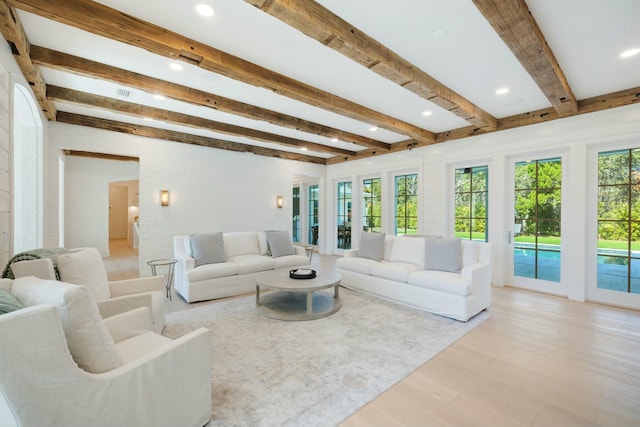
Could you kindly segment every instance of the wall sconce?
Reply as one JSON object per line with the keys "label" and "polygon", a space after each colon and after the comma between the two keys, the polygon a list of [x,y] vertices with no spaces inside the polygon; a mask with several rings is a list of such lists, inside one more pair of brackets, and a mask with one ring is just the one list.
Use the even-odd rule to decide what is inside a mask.
{"label": "wall sconce", "polygon": [[283,196],[278,195],[277,198],[276,202],[277,208],[282,208],[284,204],[284,201]]}
{"label": "wall sconce", "polygon": [[160,195],[160,202],[161,206],[168,206],[169,204],[169,191],[167,190],[161,190]]}

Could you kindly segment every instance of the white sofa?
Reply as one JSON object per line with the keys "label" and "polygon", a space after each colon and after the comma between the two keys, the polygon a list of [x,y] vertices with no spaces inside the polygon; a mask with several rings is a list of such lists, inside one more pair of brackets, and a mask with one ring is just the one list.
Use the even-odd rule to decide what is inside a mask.
{"label": "white sofa", "polygon": [[[379,257],[367,257],[359,256],[359,249],[348,250],[343,257],[337,260],[337,268],[342,277],[342,286],[414,307],[436,314],[462,321],[466,321],[490,305],[491,295],[492,260],[492,243],[453,239],[460,242],[459,265],[459,272],[432,269],[433,263],[426,260],[430,253],[433,258],[443,258],[446,254],[434,247],[428,248],[426,239],[436,237],[414,237],[386,235]],[[367,244],[369,253],[371,244]]]}
{"label": "white sofa", "polygon": [[177,291],[188,303],[237,295],[254,291],[256,283],[255,276],[262,272],[275,269],[289,269],[309,265],[309,259],[306,255],[303,247],[293,245],[289,237],[288,241],[292,248],[292,254],[279,256],[271,255],[267,241],[267,232],[227,232],[222,234],[224,245],[224,255],[216,262],[196,266],[196,260],[193,255],[191,241],[192,235],[184,235],[174,236],[174,257],[177,261],[175,267],[174,286]]}
{"label": "white sofa", "polygon": [[39,426],[52,425],[70,427],[138,426],[143,427],[204,426],[211,417],[211,342],[208,329],[201,328],[174,340],[152,332],[148,306],[102,319],[92,294],[85,286],[24,276],[15,280],[0,279],[1,312],[9,311],[0,315],[0,334],[3,343],[0,347],[0,426]]}

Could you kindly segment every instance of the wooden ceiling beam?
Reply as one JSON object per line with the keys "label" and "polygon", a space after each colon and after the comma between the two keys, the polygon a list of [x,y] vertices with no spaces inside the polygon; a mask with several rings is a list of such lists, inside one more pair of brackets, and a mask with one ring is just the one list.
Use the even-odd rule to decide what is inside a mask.
{"label": "wooden ceiling beam", "polygon": [[49,68],[113,82],[152,93],[158,93],[173,99],[205,107],[255,120],[267,121],[272,124],[330,138],[337,138],[341,141],[378,149],[390,150],[390,144],[380,141],[290,116],[195,89],[93,61],[42,47],[31,46],[31,59],[35,64]]}
{"label": "wooden ceiling beam", "polygon": [[68,102],[116,111],[122,113],[139,117],[146,117],[179,125],[199,128],[231,135],[245,137],[264,142],[287,145],[319,152],[348,155],[355,155],[354,151],[346,150],[257,130],[220,122],[176,112],[142,105],[60,87],[54,86],[48,86],[47,95],[52,100]]}
{"label": "wooden ceiling beam", "polygon": [[63,2],[47,0],[6,0],[14,7],[111,39],[119,41],[176,60],[182,60],[212,72],[255,86],[267,89],[281,95],[372,125],[428,142],[435,140],[435,134],[429,131],[316,88],[196,41],[90,0],[67,0]]}
{"label": "wooden ceiling beam", "polygon": [[286,23],[312,38],[406,89],[477,126],[492,129],[497,128],[497,119],[471,102],[438,81],[402,57],[330,11],[315,1],[301,0],[244,0],[247,2]]}
{"label": "wooden ceiling beam", "polygon": [[550,102],[557,113],[562,117],[578,114],[578,103],[560,66],[537,23],[528,8],[524,0],[472,0],[477,7],[533,79]]}
{"label": "wooden ceiling beam", "polygon": [[30,59],[30,45],[25,32],[18,15],[14,8],[10,7],[5,0],[0,0],[0,31],[5,39],[9,44],[13,55],[25,78],[32,89],[39,104],[45,116],[49,120],[55,120],[56,110],[54,103],[48,100],[46,96],[46,85],[39,69]]}
{"label": "wooden ceiling beam", "polygon": [[242,152],[251,153],[259,155],[306,162],[318,164],[326,164],[326,160],[322,158],[249,145],[207,137],[146,126],[142,126],[116,121],[59,111],[56,116],[58,122],[106,130],[116,132],[182,143],[238,152]]}
{"label": "wooden ceiling beam", "polygon": [[139,158],[137,157],[128,156],[113,154],[93,152],[86,151],[65,149],[63,151],[65,155],[70,156],[83,157],[103,159],[107,160],[124,161],[128,161],[139,162]]}

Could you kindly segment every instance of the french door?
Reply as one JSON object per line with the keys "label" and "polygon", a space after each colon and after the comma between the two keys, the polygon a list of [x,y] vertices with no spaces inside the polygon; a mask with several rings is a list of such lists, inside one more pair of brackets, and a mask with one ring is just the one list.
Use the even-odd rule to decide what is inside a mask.
{"label": "french door", "polygon": [[550,157],[550,158],[518,160],[514,159],[510,163],[510,172],[512,193],[510,199],[510,217],[514,221],[508,227],[508,271],[506,277],[510,285],[556,294],[566,294],[561,282],[562,256],[562,224],[561,220],[562,206],[562,157]]}

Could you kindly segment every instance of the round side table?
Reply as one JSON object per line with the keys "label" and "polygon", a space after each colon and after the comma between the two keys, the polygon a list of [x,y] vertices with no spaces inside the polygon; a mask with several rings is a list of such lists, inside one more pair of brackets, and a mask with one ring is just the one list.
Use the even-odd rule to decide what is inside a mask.
{"label": "round side table", "polygon": [[168,266],[167,281],[165,287],[166,293],[166,297],[172,301],[171,289],[171,285],[173,281],[174,271],[174,267],[177,261],[176,259],[170,258],[164,259],[157,259],[148,261],[147,263],[150,267],[153,275],[155,276],[157,275],[156,268],[159,266]]}

